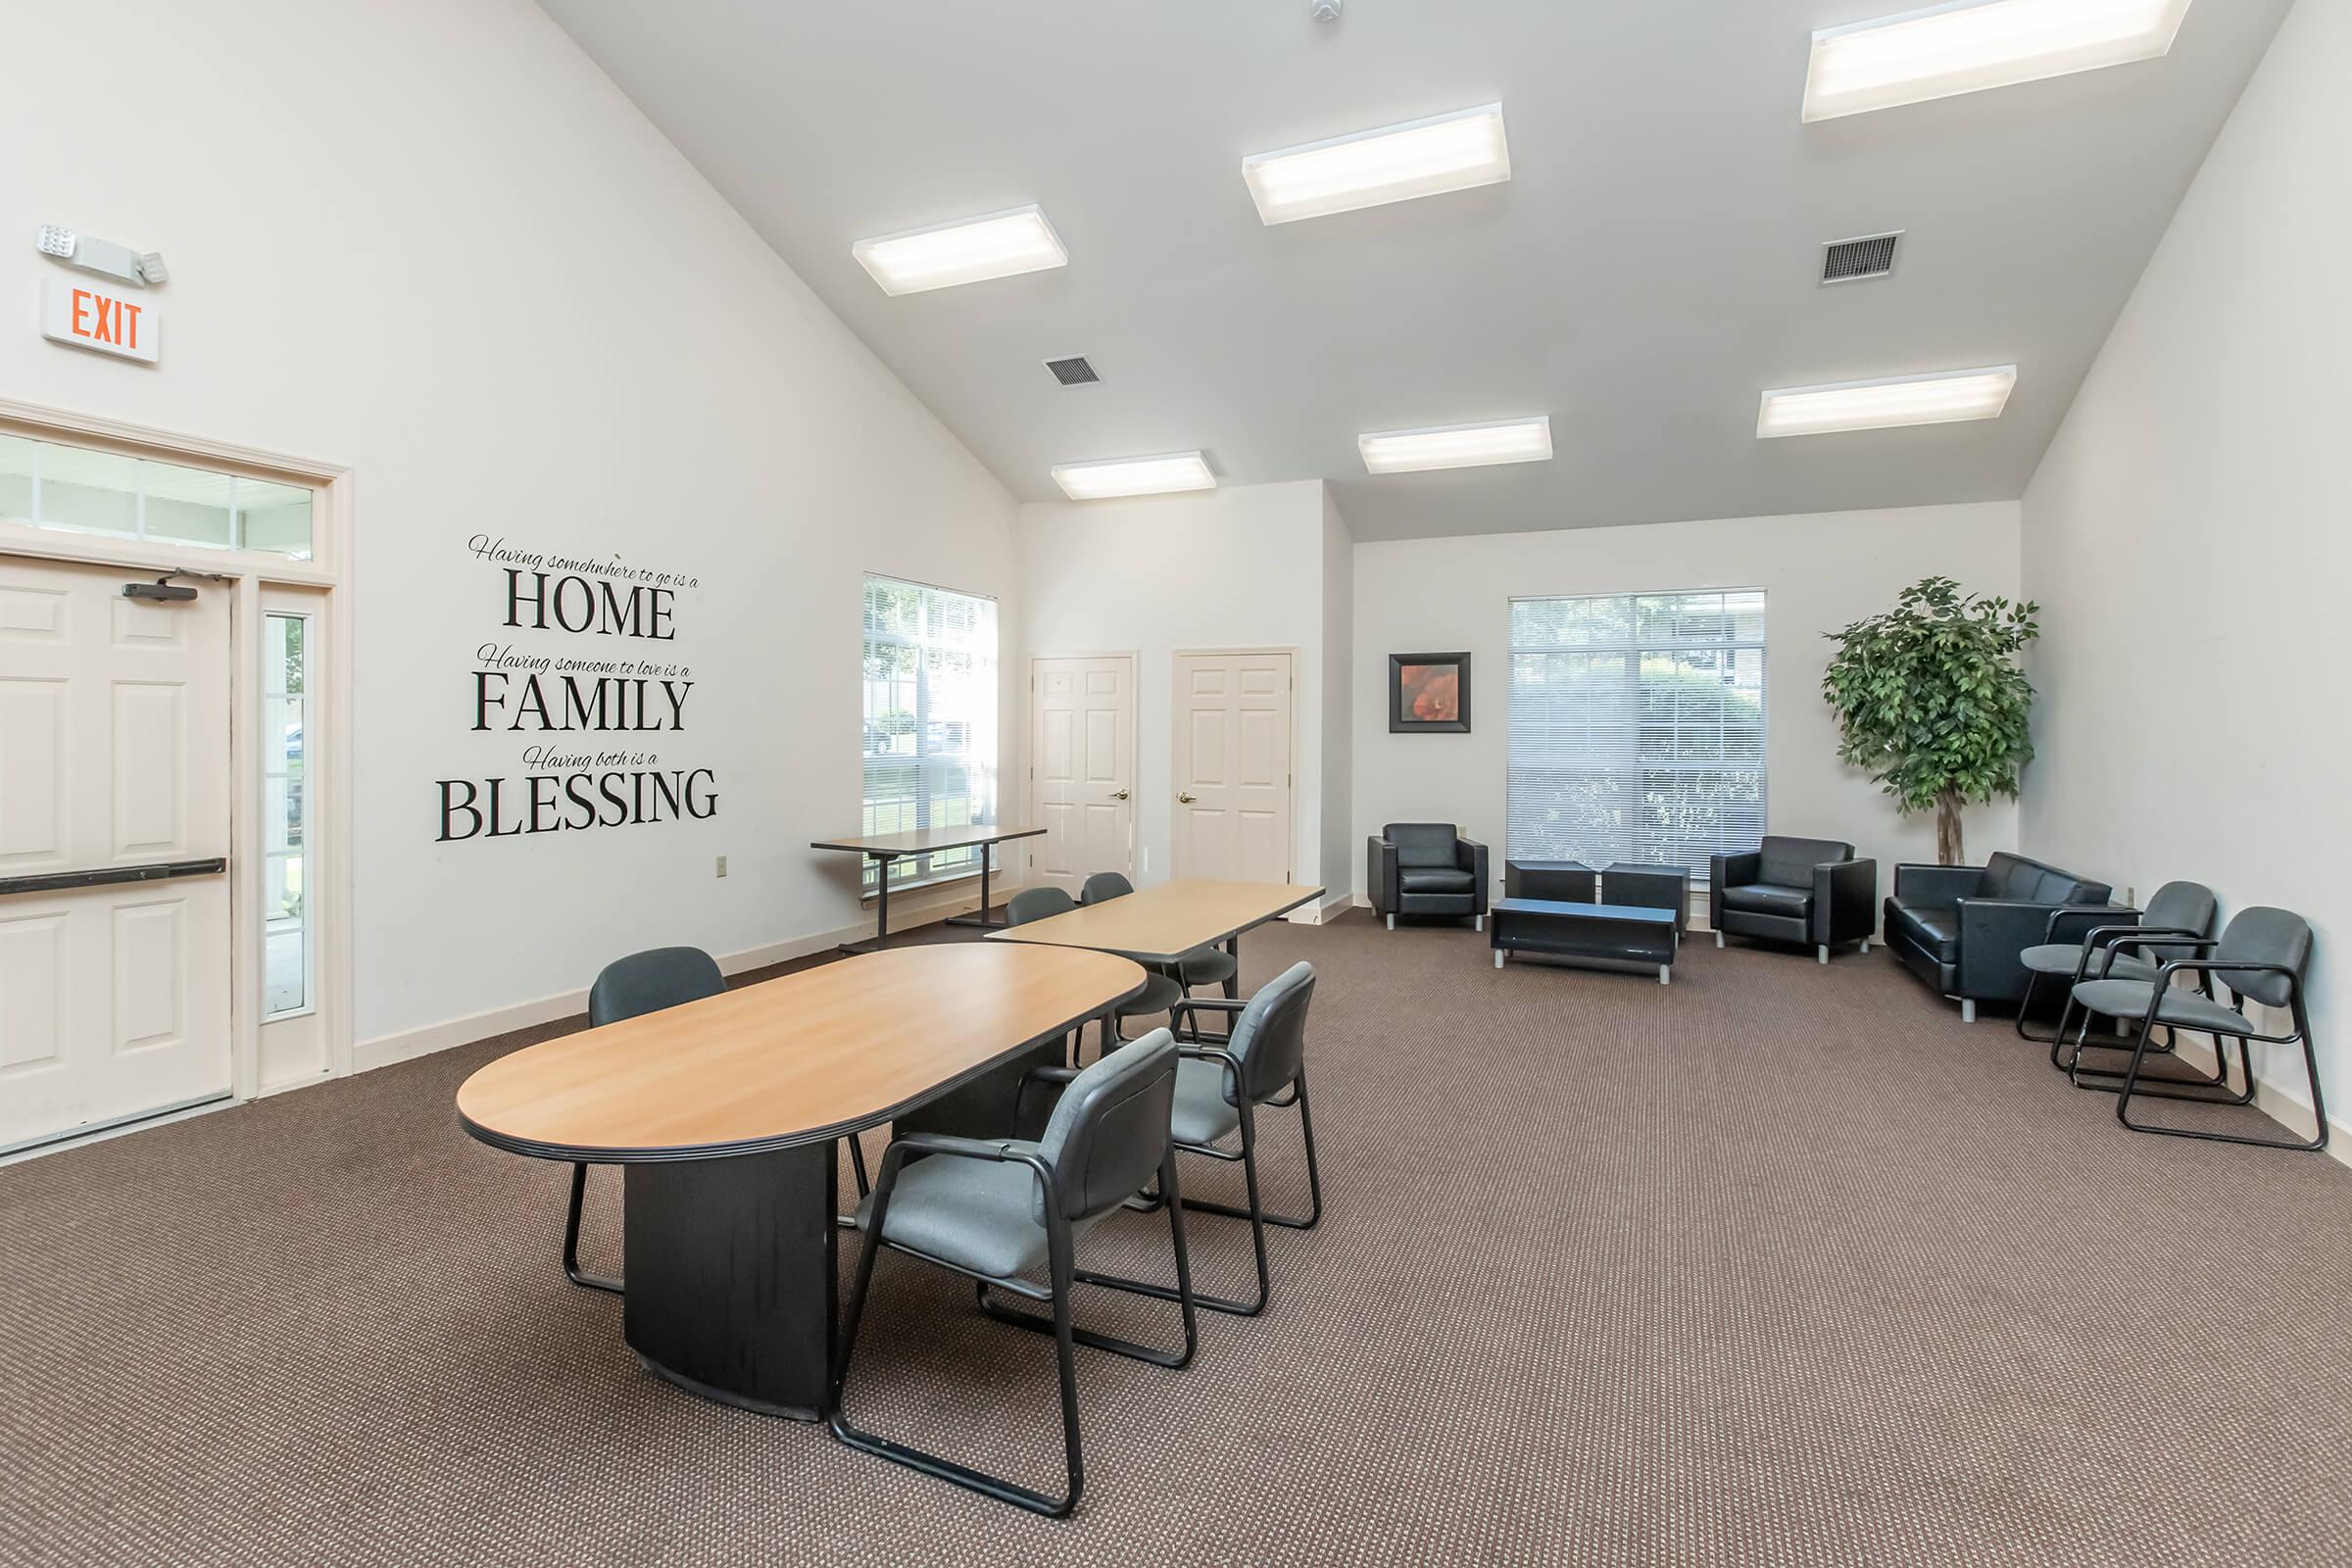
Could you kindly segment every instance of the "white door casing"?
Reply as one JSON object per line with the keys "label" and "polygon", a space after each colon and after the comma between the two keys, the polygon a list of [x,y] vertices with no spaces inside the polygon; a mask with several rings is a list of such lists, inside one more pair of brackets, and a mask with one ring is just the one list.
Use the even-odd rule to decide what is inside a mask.
{"label": "white door casing", "polygon": [[1029,883],[1061,887],[1075,899],[1087,875],[1111,869],[1134,879],[1133,799],[1136,706],[1135,661],[1130,655],[1033,659],[1032,662],[1031,825],[1046,828],[1044,837],[1030,841]]}
{"label": "white door casing", "polygon": [[1290,652],[1179,654],[1174,657],[1172,874],[1178,877],[1285,883],[1292,881],[1294,657]]}
{"label": "white door casing", "polygon": [[[230,846],[232,589],[207,584],[193,601],[163,603],[125,599],[121,590],[136,571],[0,556],[0,880],[224,858]],[[228,1094],[231,1083],[229,876],[213,874],[0,896],[0,1149]]]}

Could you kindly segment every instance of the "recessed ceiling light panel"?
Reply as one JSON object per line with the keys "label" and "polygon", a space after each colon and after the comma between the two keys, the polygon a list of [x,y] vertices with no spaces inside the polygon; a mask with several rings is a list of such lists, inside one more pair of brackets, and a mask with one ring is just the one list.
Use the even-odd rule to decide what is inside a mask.
{"label": "recessed ceiling light panel", "polygon": [[1038,207],[1032,207],[855,242],[852,253],[888,295],[902,295],[1067,266],[1067,252]]}
{"label": "recessed ceiling light panel", "polygon": [[1768,438],[1992,418],[2001,415],[2016,380],[2016,366],[2004,366],[1911,376],[1769,390],[1762,394],[1756,434]]}
{"label": "recessed ceiling light panel", "polygon": [[2163,56],[2168,52],[2191,0],[1958,0],[1948,4],[1814,32],[1802,116],[1811,122],[2052,77]]}
{"label": "recessed ceiling light panel", "polygon": [[1453,426],[1359,434],[1359,451],[1369,473],[1380,474],[1543,461],[1553,457],[1548,416]]}
{"label": "recessed ceiling light panel", "polygon": [[1511,175],[1501,104],[1492,104],[1419,121],[1244,158],[1242,172],[1264,223],[1269,225],[1506,181]]}
{"label": "recessed ceiling light panel", "polygon": [[1215,488],[1216,481],[1200,451],[1054,466],[1051,475],[1073,501],[1152,495]]}

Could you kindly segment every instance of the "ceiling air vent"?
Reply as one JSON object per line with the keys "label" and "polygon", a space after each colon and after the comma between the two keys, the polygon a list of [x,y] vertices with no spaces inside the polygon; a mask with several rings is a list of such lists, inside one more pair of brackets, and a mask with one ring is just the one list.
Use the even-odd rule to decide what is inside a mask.
{"label": "ceiling air vent", "polygon": [[1900,231],[1831,242],[1826,245],[1821,279],[1824,284],[1883,277],[1891,272]]}
{"label": "ceiling air vent", "polygon": [[1101,376],[1083,356],[1060,359],[1048,360],[1043,363],[1060,384],[1066,387],[1099,383]]}

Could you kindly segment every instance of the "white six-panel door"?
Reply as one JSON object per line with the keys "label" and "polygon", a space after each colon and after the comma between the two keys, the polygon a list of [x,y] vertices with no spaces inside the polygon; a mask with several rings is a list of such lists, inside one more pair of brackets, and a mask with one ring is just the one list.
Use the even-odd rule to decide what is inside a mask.
{"label": "white six-panel door", "polygon": [[[154,604],[121,596],[134,572],[0,557],[0,890],[14,879],[225,858],[230,839],[230,594],[208,584],[194,601]],[[229,878],[219,873],[55,891],[0,892],[0,1150],[229,1093],[231,1079]]]}
{"label": "white six-panel door", "polygon": [[1174,659],[1174,721],[1172,767],[1176,790],[1172,820],[1173,873],[1177,877],[1288,883],[1291,879],[1292,813],[1293,661],[1289,653],[1178,655]]}
{"label": "white six-panel door", "polygon": [[1059,886],[1076,898],[1086,877],[1099,871],[1119,871],[1133,880],[1133,766],[1136,689],[1133,660],[1125,655],[1082,658],[1044,658],[1033,661],[1032,825],[1047,829],[1043,838],[1027,841],[1031,856],[1029,883]]}

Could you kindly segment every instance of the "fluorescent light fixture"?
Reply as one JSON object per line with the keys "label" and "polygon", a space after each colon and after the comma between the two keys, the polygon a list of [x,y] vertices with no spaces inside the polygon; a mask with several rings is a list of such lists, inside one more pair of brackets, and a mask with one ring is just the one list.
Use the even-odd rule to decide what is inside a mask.
{"label": "fluorescent light fixture", "polygon": [[1072,500],[1088,500],[1213,489],[1216,482],[1200,451],[1086,464],[1057,466],[1051,470],[1053,478]]}
{"label": "fluorescent light fixture", "polygon": [[2171,46],[2191,0],[1957,0],[1953,3],[1814,32],[1802,119],[1811,122],[2031,81],[2163,56]]}
{"label": "fluorescent light fixture", "polygon": [[896,296],[1067,266],[1068,253],[1038,207],[1034,206],[853,243],[853,254],[887,293]]}
{"label": "fluorescent light fixture", "polygon": [[1991,418],[2000,416],[2017,379],[2015,365],[1909,376],[1772,390],[1762,393],[1756,434],[1768,438]]}
{"label": "fluorescent light fixture", "polygon": [[1537,417],[1453,426],[1359,434],[1359,450],[1368,472],[1376,474],[1450,468],[1551,460],[1553,455],[1547,415]]}
{"label": "fluorescent light fixture", "polygon": [[1506,181],[1511,174],[1501,105],[1497,103],[1305,145],[1245,157],[1242,171],[1262,220],[1268,225]]}

